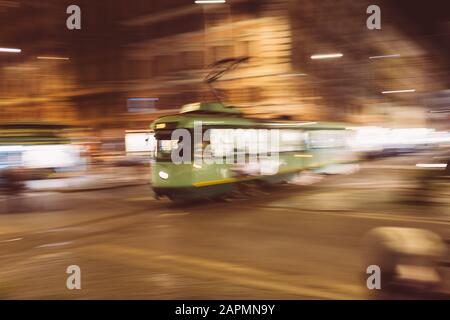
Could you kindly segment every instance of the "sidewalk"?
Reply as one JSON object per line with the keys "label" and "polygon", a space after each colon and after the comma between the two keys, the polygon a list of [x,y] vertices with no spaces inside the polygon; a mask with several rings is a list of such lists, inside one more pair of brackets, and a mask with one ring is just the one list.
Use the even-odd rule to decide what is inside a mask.
{"label": "sidewalk", "polygon": [[121,168],[110,168],[103,170],[98,170],[94,172],[87,173],[82,176],[54,179],[28,181],[26,184],[27,190],[31,192],[76,192],[114,188],[124,187],[129,186],[142,185],[150,183],[150,170],[145,170],[127,167],[123,167]]}
{"label": "sidewalk", "polygon": [[12,196],[0,195],[0,213],[41,212],[65,210],[71,207],[71,203],[62,193],[72,193],[135,186],[150,184],[150,171],[142,168],[137,169],[132,167],[112,167],[87,173],[81,176],[28,181],[26,183],[26,191],[16,196]]}

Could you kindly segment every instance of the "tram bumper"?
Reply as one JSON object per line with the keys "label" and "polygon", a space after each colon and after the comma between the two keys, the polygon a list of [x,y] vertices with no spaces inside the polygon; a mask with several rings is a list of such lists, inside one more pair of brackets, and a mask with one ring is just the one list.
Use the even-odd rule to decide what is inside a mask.
{"label": "tram bumper", "polygon": [[153,191],[156,199],[166,197],[172,200],[179,200],[183,201],[185,200],[206,199],[210,199],[226,193],[230,192],[234,184],[222,184],[213,186],[197,187],[194,186],[190,187],[178,187],[174,188],[162,187],[153,187]]}

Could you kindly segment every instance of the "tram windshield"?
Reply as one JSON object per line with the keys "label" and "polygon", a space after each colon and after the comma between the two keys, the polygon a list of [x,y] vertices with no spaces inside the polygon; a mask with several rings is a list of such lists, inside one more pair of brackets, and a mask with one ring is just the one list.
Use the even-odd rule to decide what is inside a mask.
{"label": "tram windshield", "polygon": [[172,159],[171,158],[172,151],[176,150],[178,147],[178,140],[172,140],[169,139],[165,140],[157,140],[157,146],[156,155],[157,159],[164,160]]}

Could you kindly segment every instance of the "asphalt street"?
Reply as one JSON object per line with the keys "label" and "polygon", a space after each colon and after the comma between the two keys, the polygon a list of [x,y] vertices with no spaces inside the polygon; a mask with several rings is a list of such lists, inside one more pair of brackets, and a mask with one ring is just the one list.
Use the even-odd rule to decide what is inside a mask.
{"label": "asphalt street", "polygon": [[[394,226],[422,228],[434,231],[445,239],[450,238],[449,190],[439,191],[432,203],[422,204],[411,203],[408,195],[415,184],[413,168],[398,160],[367,162],[356,174],[327,177],[317,184],[307,186],[287,185],[276,187],[243,199],[175,206],[166,201],[154,201],[149,185],[70,193],[46,193],[27,195],[27,199],[17,199],[15,212],[0,215],[0,299],[293,299],[363,299],[372,297],[367,287],[361,240],[366,233],[379,226]],[[81,268],[81,290],[67,290],[66,285],[66,268],[75,264]]]}

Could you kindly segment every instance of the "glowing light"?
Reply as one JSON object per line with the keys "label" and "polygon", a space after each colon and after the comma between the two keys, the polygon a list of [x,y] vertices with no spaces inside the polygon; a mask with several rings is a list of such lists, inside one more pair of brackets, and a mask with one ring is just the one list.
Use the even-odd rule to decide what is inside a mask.
{"label": "glowing light", "polygon": [[160,171],[159,173],[159,177],[164,180],[167,180],[169,178],[169,174],[163,171]]}
{"label": "glowing light", "polygon": [[443,169],[447,168],[447,164],[443,163],[438,163],[436,164],[416,164],[416,167],[423,168],[441,168]]}
{"label": "glowing light", "polygon": [[160,99],[158,98],[130,98],[127,100],[132,101],[157,101]]}
{"label": "glowing light", "polygon": [[79,165],[81,160],[80,155],[81,150],[79,147],[72,145],[38,145],[34,146],[30,146],[24,147],[24,151],[22,155],[22,161],[24,166],[28,168],[64,168],[73,167]]}
{"label": "glowing light", "polygon": [[0,52],[13,53],[21,53],[22,50],[21,49],[11,48],[0,48]]}
{"label": "glowing light", "polygon": [[407,93],[416,92],[416,90],[414,89],[408,89],[406,90],[397,90],[387,91],[383,91],[382,94],[386,94],[401,93]]}
{"label": "glowing light", "polygon": [[196,0],[195,3],[198,4],[223,4],[227,2],[224,0]]}
{"label": "glowing light", "polygon": [[149,132],[126,132],[125,137],[125,145],[127,153],[142,152],[150,152],[155,151],[156,147],[156,140],[154,136]]}
{"label": "glowing light", "polygon": [[334,53],[330,54],[321,54],[313,55],[312,54],[311,59],[321,59],[338,58],[343,57],[343,54],[341,53]]}
{"label": "glowing light", "polygon": [[393,54],[389,55],[385,55],[373,56],[369,57],[369,59],[376,59],[391,58],[395,58],[400,57],[400,54]]}

